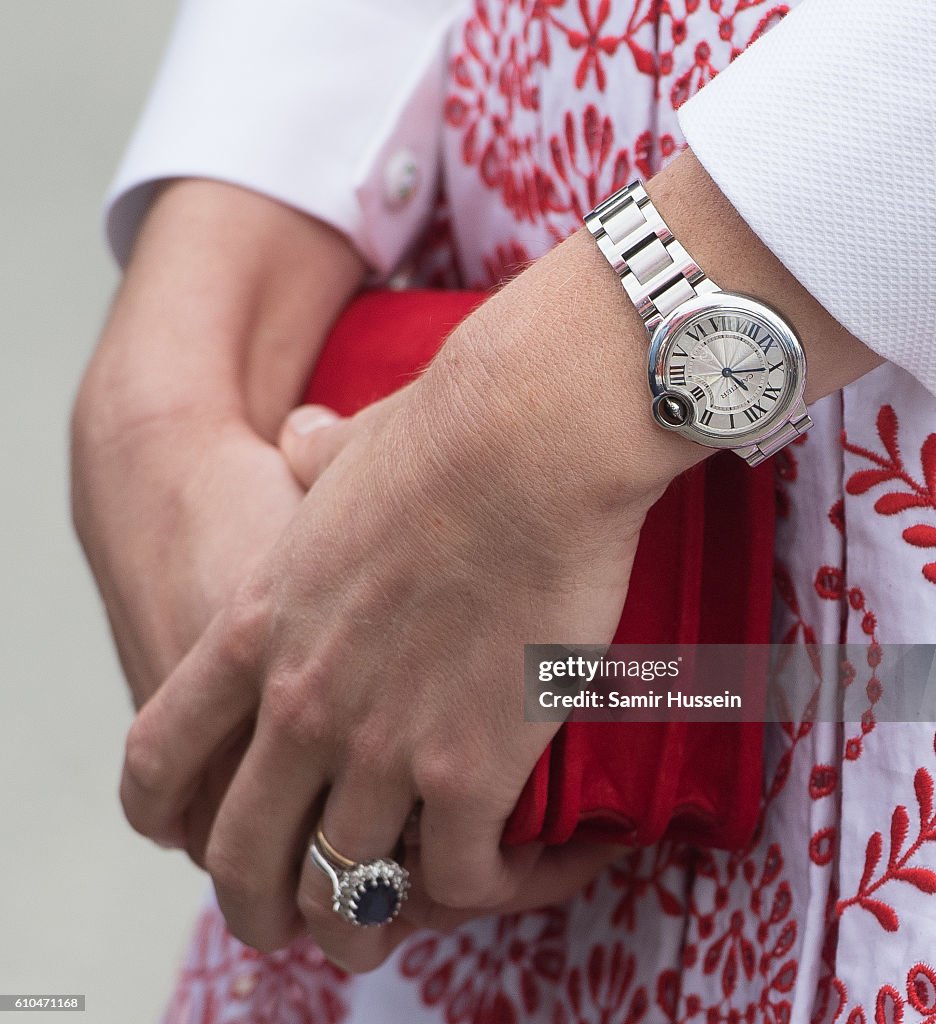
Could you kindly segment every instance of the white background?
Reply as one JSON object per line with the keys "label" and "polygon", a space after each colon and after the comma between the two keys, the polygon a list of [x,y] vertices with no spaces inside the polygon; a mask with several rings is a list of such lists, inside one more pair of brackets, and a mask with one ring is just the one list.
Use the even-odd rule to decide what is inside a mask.
{"label": "white background", "polygon": [[105,312],[117,276],[101,239],[99,205],[159,58],[175,8],[168,0],[4,0],[0,20],[0,586],[0,992],[85,992],[88,1010],[82,1015],[4,1013],[2,1024],[76,1021],[86,1024],[146,1024],[157,1020],[206,881],[179,853],[164,853],[137,836],[123,821],[116,794],[123,738],[132,713],[95,592],[71,529],[67,504],[67,422],[72,394]]}

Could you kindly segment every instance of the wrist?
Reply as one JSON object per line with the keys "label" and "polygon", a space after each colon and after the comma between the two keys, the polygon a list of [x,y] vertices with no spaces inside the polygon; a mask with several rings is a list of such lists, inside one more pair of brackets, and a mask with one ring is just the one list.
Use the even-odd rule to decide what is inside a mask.
{"label": "wrist", "polygon": [[484,398],[493,411],[499,394],[509,399],[500,409],[503,426],[538,427],[587,507],[615,511],[647,508],[675,476],[719,448],[730,448],[754,466],[807,429],[811,422],[803,403],[805,361],[797,330],[823,342],[807,395],[815,398],[870,369],[860,347],[803,289],[756,238],[688,151],[646,190],[637,184],[614,194],[587,217],[587,225],[510,284],[478,313],[476,346],[496,372]]}
{"label": "wrist", "polygon": [[687,150],[645,185],[648,194],[671,230],[705,272],[723,290],[752,296],[772,306],[797,331],[808,362],[804,397],[807,405],[849,383],[884,361],[854,337],[803,286],[746,223],[691,151]]}
{"label": "wrist", "polygon": [[330,325],[362,280],[363,264],[346,239],[323,223],[274,200],[242,188],[214,181],[181,179],[166,186],[150,206],[88,374],[87,389],[95,400],[95,418],[109,434],[146,420],[185,415],[246,419],[260,435],[273,442],[283,419],[301,393]]}
{"label": "wrist", "polygon": [[466,437],[480,455],[496,451],[504,480],[531,488],[530,500],[551,502],[557,513],[613,531],[638,522],[674,477],[709,455],[710,451],[658,427],[651,417],[647,381],[647,338],[640,319],[584,228],[534,264],[482,306],[451,338],[428,373],[450,378],[458,417],[470,424]]}

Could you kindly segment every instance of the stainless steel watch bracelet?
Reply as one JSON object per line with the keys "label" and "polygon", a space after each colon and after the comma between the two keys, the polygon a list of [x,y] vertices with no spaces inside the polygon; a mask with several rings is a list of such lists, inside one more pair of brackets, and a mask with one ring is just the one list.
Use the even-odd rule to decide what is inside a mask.
{"label": "stainless steel watch bracelet", "polygon": [[[641,183],[635,182],[611,196],[585,217],[585,223],[642,319],[649,337],[666,316],[680,305],[696,296],[721,290],[703,272],[662,219]],[[774,433],[754,443],[732,449],[751,466],[756,466],[791,442],[813,424],[801,399],[789,419],[780,424]]]}
{"label": "stainless steel watch bracelet", "polygon": [[661,218],[642,184],[636,182],[608,198],[585,217],[585,224],[594,237],[600,250],[619,278],[623,287],[651,334],[660,321],[677,306],[698,295],[720,290],[705,275]]}
{"label": "stainless steel watch bracelet", "polygon": [[785,421],[782,425],[774,434],[764,438],[756,444],[734,448],[733,450],[751,466],[756,466],[783,448],[809,429],[813,421],[803,406],[801,411],[796,409],[795,418]]}

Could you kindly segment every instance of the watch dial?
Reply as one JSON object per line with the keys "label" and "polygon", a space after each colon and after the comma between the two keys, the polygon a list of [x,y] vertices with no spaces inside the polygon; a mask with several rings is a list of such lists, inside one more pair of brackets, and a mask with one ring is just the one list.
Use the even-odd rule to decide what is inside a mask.
{"label": "watch dial", "polygon": [[727,436],[750,432],[772,418],[785,403],[789,373],[787,354],[777,338],[766,325],[744,313],[732,311],[711,313],[693,320],[670,341],[663,365],[663,379],[667,388],[678,389],[692,397],[695,424],[708,433]]}

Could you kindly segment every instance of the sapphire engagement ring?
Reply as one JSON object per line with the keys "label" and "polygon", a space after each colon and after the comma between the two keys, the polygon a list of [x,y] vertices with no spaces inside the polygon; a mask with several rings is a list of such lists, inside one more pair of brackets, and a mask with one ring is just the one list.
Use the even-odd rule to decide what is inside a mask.
{"label": "sapphire engagement ring", "polygon": [[390,922],[397,915],[409,889],[409,872],[393,859],[383,858],[360,863],[351,860],[338,853],[318,828],[308,851],[314,863],[332,882],[332,909],[350,923],[361,926],[379,926]]}

